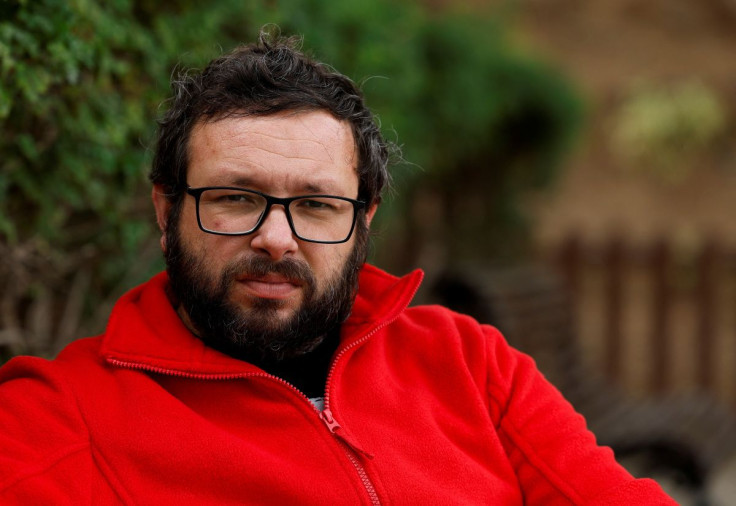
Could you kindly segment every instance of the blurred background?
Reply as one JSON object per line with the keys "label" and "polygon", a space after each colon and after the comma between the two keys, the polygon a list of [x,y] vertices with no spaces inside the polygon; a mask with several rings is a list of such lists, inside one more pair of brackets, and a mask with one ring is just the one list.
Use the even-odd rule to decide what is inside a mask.
{"label": "blurred background", "polygon": [[305,49],[359,82],[387,137],[402,147],[404,160],[394,167],[394,186],[377,217],[372,262],[398,275],[420,266],[428,275],[418,301],[444,303],[499,326],[511,343],[535,356],[541,369],[587,417],[602,443],[611,445],[634,473],[654,476],[685,504],[736,504],[736,492],[728,488],[736,477],[736,218],[736,3],[732,0],[420,0],[261,0],[213,0],[205,4],[191,0],[3,0],[0,9],[0,363],[19,353],[52,356],[72,339],[101,332],[113,303],[121,294],[163,268],[147,180],[156,118],[165,110],[171,69],[197,68],[241,42],[254,40],[263,24],[276,24],[284,34],[302,34]]}

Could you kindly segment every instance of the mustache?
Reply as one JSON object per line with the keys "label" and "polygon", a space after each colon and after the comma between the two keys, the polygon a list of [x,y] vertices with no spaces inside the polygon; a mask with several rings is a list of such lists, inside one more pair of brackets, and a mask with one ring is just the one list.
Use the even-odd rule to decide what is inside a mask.
{"label": "mustache", "polygon": [[236,279],[239,277],[261,277],[271,274],[278,274],[286,278],[290,281],[303,283],[312,287],[316,285],[316,281],[312,272],[306,262],[289,258],[278,261],[274,261],[269,258],[262,256],[252,255],[240,259],[232,263],[226,268],[222,279]]}

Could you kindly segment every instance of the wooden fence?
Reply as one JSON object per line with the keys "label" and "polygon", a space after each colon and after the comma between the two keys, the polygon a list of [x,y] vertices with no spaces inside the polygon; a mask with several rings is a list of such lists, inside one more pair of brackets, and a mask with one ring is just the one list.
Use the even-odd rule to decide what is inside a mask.
{"label": "wooden fence", "polygon": [[573,302],[577,333],[585,359],[608,377],[635,393],[645,394],[687,390],[705,390],[736,407],[736,252],[710,241],[688,250],[662,240],[644,247],[631,245],[618,236],[600,245],[585,244],[579,237],[571,237],[554,252],[553,258],[567,285]]}

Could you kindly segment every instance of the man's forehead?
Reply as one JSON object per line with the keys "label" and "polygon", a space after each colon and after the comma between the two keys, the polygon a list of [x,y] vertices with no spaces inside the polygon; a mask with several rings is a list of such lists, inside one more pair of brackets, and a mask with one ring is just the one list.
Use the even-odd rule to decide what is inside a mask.
{"label": "man's forehead", "polygon": [[232,116],[217,120],[198,123],[193,129],[189,147],[189,167],[202,175],[206,175],[208,185],[227,185],[251,187],[268,183],[267,178],[281,176],[303,191],[312,192],[327,192],[345,188],[345,183],[357,177],[357,152],[352,131],[348,122],[335,119],[331,114],[322,111],[292,112],[266,116]]}
{"label": "man's forehead", "polygon": [[335,161],[335,154],[346,154],[344,162],[354,162],[357,157],[357,149],[353,133],[349,123],[345,120],[338,120],[326,111],[292,111],[264,116],[247,116],[235,115],[217,119],[197,122],[193,128],[190,139],[190,150],[193,143],[211,150],[240,146],[244,148],[269,149],[281,149],[291,152],[291,156],[299,157],[301,151],[308,151],[311,156],[323,156],[326,161]]}

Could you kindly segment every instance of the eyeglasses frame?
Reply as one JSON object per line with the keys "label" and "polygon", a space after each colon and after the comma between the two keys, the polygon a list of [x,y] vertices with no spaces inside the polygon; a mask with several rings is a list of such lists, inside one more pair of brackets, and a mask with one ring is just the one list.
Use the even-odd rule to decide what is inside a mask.
{"label": "eyeglasses frame", "polygon": [[[207,186],[194,188],[187,186],[186,193],[195,198],[195,204],[198,226],[203,232],[215,235],[230,236],[245,236],[253,234],[260,228],[267,217],[273,205],[281,205],[284,209],[291,231],[297,239],[307,242],[323,244],[338,244],[347,242],[353,235],[359,211],[366,207],[366,202],[340,196],[321,194],[312,194],[281,198],[272,196],[258,191],[245,188],[229,186]],[[202,193],[208,190],[236,190],[258,195],[266,199],[266,207],[251,231],[235,233],[214,231],[207,229],[203,226],[200,216],[200,200]],[[353,206],[353,217],[350,230],[345,239],[337,241],[322,241],[304,238],[297,233],[294,224],[289,207],[292,201],[305,198],[332,198],[350,202]]]}

